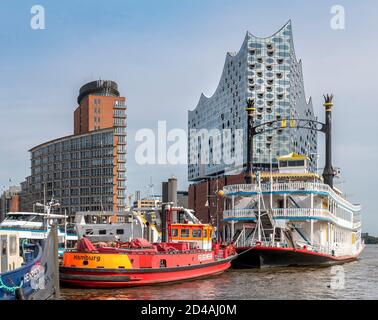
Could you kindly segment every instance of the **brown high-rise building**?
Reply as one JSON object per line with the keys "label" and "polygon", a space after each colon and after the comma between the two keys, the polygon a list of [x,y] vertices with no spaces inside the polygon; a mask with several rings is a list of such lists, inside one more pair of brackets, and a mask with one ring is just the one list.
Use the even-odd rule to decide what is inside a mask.
{"label": "brown high-rise building", "polygon": [[78,211],[94,211],[98,210],[115,211],[123,211],[125,207],[126,172],[126,112],[125,97],[121,97],[116,83],[112,81],[99,80],[87,84],[81,87],[78,98],[78,106],[74,112],[74,134],[46,142],[31,149],[31,174],[22,185],[23,189],[21,203],[23,210],[33,210],[33,204],[51,199],[52,196],[60,202],[61,206],[59,211],[73,214]]}
{"label": "brown high-rise building", "polygon": [[120,96],[117,84],[112,81],[99,81],[91,82],[85,85],[80,89],[80,93],[77,100],[79,105],[74,112],[74,135],[84,134],[96,130],[112,127],[116,125],[115,120],[116,115],[114,109],[117,103],[121,104],[125,102],[125,98]]}

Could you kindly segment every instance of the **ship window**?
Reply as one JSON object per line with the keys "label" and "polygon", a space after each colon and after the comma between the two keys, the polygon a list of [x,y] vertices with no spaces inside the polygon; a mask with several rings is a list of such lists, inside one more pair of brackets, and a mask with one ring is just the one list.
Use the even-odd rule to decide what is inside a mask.
{"label": "ship window", "polygon": [[99,230],[99,234],[101,235],[105,235],[106,234],[106,230]]}
{"label": "ship window", "polygon": [[304,166],[304,160],[299,160],[295,161],[292,161],[291,166],[297,166],[295,167]]}
{"label": "ship window", "polygon": [[202,237],[207,238],[207,229],[205,229],[204,232],[204,236]]}
{"label": "ship window", "polygon": [[287,167],[288,166],[288,162],[286,161],[280,161],[280,167]]}
{"label": "ship window", "polygon": [[202,234],[201,229],[193,229],[192,232],[192,237],[195,238],[201,238]]}
{"label": "ship window", "polygon": [[7,243],[4,239],[2,242],[2,254],[3,256],[7,255]]}
{"label": "ship window", "polygon": [[[304,160],[294,160],[296,161],[291,161],[287,162],[287,165],[285,166],[294,167],[299,167],[304,166]],[[281,166],[282,168],[282,163]]]}
{"label": "ship window", "polygon": [[116,232],[116,234],[124,234],[124,230],[122,229],[117,229]]}
{"label": "ship window", "polygon": [[167,264],[165,259],[161,259],[160,262],[160,268],[164,268],[168,265]]}
{"label": "ship window", "polygon": [[177,237],[178,235],[178,229],[177,228],[173,228],[171,231],[172,238],[173,237]]}
{"label": "ship window", "polygon": [[190,231],[187,227],[186,229],[181,229],[181,237],[185,238],[189,237],[190,233]]}
{"label": "ship window", "polygon": [[10,243],[9,244],[10,251],[9,252],[10,255],[16,255],[17,253],[17,237],[15,235],[11,235],[9,238]]}

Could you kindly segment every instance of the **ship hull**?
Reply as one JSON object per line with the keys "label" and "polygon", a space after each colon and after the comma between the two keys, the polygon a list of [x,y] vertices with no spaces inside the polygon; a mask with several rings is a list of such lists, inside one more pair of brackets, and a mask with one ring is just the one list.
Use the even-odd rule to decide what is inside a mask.
{"label": "ship hull", "polygon": [[233,256],[225,259],[217,261],[199,265],[179,267],[152,269],[131,269],[127,270],[117,269],[90,269],[84,268],[60,267],[60,280],[62,284],[75,287],[96,288],[116,288],[157,284],[182,281],[216,275],[221,273],[230,268]]}
{"label": "ship hull", "polygon": [[257,246],[253,247],[241,247],[237,248],[238,257],[231,263],[234,268],[252,268],[287,267],[316,266],[327,266],[345,263],[357,260],[359,255],[362,250],[355,255],[341,256],[335,256],[327,254],[311,251],[304,249],[284,248],[264,246]]}

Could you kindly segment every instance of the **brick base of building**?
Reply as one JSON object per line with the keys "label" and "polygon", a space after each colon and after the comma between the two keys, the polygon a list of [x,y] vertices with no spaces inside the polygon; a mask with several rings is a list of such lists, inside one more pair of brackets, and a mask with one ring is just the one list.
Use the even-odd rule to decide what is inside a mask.
{"label": "brick base of building", "polygon": [[224,176],[217,178],[213,178],[189,185],[189,197],[188,204],[189,208],[194,210],[196,217],[200,219],[204,223],[209,223],[219,227],[220,232],[223,227],[223,222],[222,224],[224,205],[224,198],[218,195],[216,191],[222,190],[225,185],[238,184],[244,183],[245,173],[235,175]]}

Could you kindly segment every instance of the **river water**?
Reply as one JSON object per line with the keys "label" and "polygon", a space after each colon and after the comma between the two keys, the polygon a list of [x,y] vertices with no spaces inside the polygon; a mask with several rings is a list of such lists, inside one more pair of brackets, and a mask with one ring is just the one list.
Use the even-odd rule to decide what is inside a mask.
{"label": "river water", "polygon": [[378,299],[378,245],[366,245],[358,261],[332,267],[310,268],[293,268],[257,269],[241,270],[231,269],[220,275],[200,280],[189,281],[181,283],[119,289],[75,289],[61,288],[62,299],[79,299],[123,300],[136,299],[140,300],[161,299],[177,299],[181,300],[202,299],[210,300],[219,299],[329,299]]}

